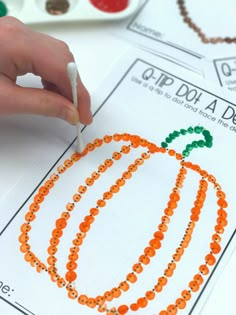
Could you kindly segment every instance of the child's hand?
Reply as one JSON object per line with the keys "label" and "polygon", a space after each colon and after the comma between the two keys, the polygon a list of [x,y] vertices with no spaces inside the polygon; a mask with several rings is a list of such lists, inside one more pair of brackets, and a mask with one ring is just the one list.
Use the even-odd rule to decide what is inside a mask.
{"label": "child's hand", "polygon": [[[74,60],[73,56],[65,43],[50,36],[33,31],[25,25],[13,17],[2,17],[0,20],[0,115],[5,115],[19,113],[25,113],[59,117],[73,124],[77,124],[80,115],[80,122],[84,124],[89,124],[92,120],[92,116],[90,110],[90,96],[78,76],[78,87],[79,117],[77,110],[72,103],[72,93],[69,79],[67,73],[67,64]],[[17,76],[23,75],[27,73],[32,73],[41,77],[44,88],[42,89],[19,87],[16,83]]]}

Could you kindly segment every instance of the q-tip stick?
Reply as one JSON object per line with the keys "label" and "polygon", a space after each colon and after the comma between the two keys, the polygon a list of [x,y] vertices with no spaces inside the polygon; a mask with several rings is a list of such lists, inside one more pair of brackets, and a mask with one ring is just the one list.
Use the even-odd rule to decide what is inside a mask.
{"label": "q-tip stick", "polygon": [[[72,91],[73,102],[76,108],[78,108],[77,86],[77,78],[78,72],[76,64],[74,62],[70,62],[67,66],[67,70],[71,85]],[[84,149],[84,148],[81,131],[80,128],[80,122],[78,122],[76,126],[77,130],[77,147],[76,145],[77,151],[78,153],[82,153]]]}

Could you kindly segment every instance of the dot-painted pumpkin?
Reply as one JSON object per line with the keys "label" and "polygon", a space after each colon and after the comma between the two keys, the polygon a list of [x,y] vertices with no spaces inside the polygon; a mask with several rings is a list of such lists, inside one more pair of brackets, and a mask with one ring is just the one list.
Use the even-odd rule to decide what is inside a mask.
{"label": "dot-painted pumpkin", "polygon": [[[61,165],[57,169],[57,173],[53,174],[38,190],[25,216],[25,221],[21,227],[21,233],[19,237],[20,249],[26,261],[39,272],[46,271],[52,281],[56,283],[59,288],[65,288],[70,299],[76,300],[80,305],[84,305],[90,308],[96,308],[98,312],[103,312],[108,315],[122,315],[143,309],[163,290],[174,273],[184,254],[185,250],[190,244],[193,232],[199,220],[206,197],[206,193],[210,184],[214,187],[217,201],[217,219],[214,232],[209,245],[209,250],[206,254],[198,270],[189,281],[188,287],[183,289],[180,296],[171,304],[167,305],[166,309],[159,312],[159,315],[175,314],[185,308],[192,295],[199,290],[204,281],[204,276],[208,275],[211,267],[216,264],[217,256],[221,250],[220,241],[227,222],[227,204],[226,197],[215,177],[197,165],[185,160],[190,154],[193,149],[212,146],[213,139],[209,131],[200,126],[171,132],[162,143],[160,147],[136,135],[123,134],[107,135],[100,139],[95,139],[93,143],[89,143],[81,155],[75,153]],[[127,274],[126,278],[114,287],[107,290],[101,295],[92,297],[78,292],[74,286],[74,282],[77,277],[77,270],[79,257],[78,253],[87,235],[100,212],[106,205],[120,190],[138,169],[154,154],[165,154],[179,162],[179,170],[176,176],[175,184],[170,194],[160,222],[151,239],[140,255],[137,261],[133,264],[132,271]],[[31,250],[29,234],[32,228],[31,223],[35,220],[41,205],[50,193],[50,190],[64,173],[87,154],[103,144],[107,144],[113,141],[122,141],[127,143],[121,146],[120,151],[114,152],[110,158],[105,159],[104,163],[99,165],[97,170],[91,174],[72,196],[72,200],[67,203],[60,217],[56,220],[50,241],[50,245],[47,250],[48,254],[47,264],[42,262]],[[197,193],[191,210],[191,214],[181,242],[173,254],[162,274],[158,277],[154,286],[146,291],[144,295],[128,304],[122,304],[117,307],[108,307],[107,303],[119,298],[122,294],[130,289],[132,285],[138,281],[138,277],[148,265],[161,247],[173,215],[174,215],[180,200],[180,191],[188,171],[196,172],[200,177]],[[78,231],[74,237],[66,265],[66,275],[59,274],[57,267],[57,259],[56,254],[63,232],[67,227],[72,212],[86,193],[95,182],[124,155],[129,154],[130,150],[142,147],[144,151],[123,173],[110,187],[110,190],[104,192],[102,198],[96,201],[96,206],[91,208],[78,227]],[[204,140],[194,141],[186,146],[182,153],[178,153],[168,147],[177,137],[187,134],[200,134],[204,136]]]}

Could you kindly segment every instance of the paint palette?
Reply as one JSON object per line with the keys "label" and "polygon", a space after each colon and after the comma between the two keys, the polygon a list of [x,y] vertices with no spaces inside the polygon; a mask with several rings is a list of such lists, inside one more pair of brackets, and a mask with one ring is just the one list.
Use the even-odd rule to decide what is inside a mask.
{"label": "paint palette", "polygon": [[141,0],[30,0],[6,0],[4,1],[0,1],[6,8],[6,15],[14,16],[26,24],[31,24],[74,21],[91,21],[123,19],[131,15],[138,9]]}

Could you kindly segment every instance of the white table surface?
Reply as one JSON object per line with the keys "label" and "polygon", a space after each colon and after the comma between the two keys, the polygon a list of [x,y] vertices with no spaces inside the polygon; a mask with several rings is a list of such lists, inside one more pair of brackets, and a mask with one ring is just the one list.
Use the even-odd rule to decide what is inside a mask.
{"label": "white table surface", "polygon": [[[65,25],[54,25],[34,26],[33,29],[44,32],[61,39],[67,42],[75,56],[81,77],[91,94],[96,90],[108,72],[120,57],[132,45],[127,42],[120,39],[110,34],[106,24],[69,24]],[[208,315],[236,314],[235,301],[234,285],[236,278],[236,252],[229,261],[224,271],[220,276],[211,294],[208,299],[205,307],[201,314]],[[16,311],[0,300],[0,315],[19,315]],[[9,179],[6,179],[4,186],[7,187],[12,185],[13,176],[9,176]],[[7,151],[3,153],[7,156]]]}

